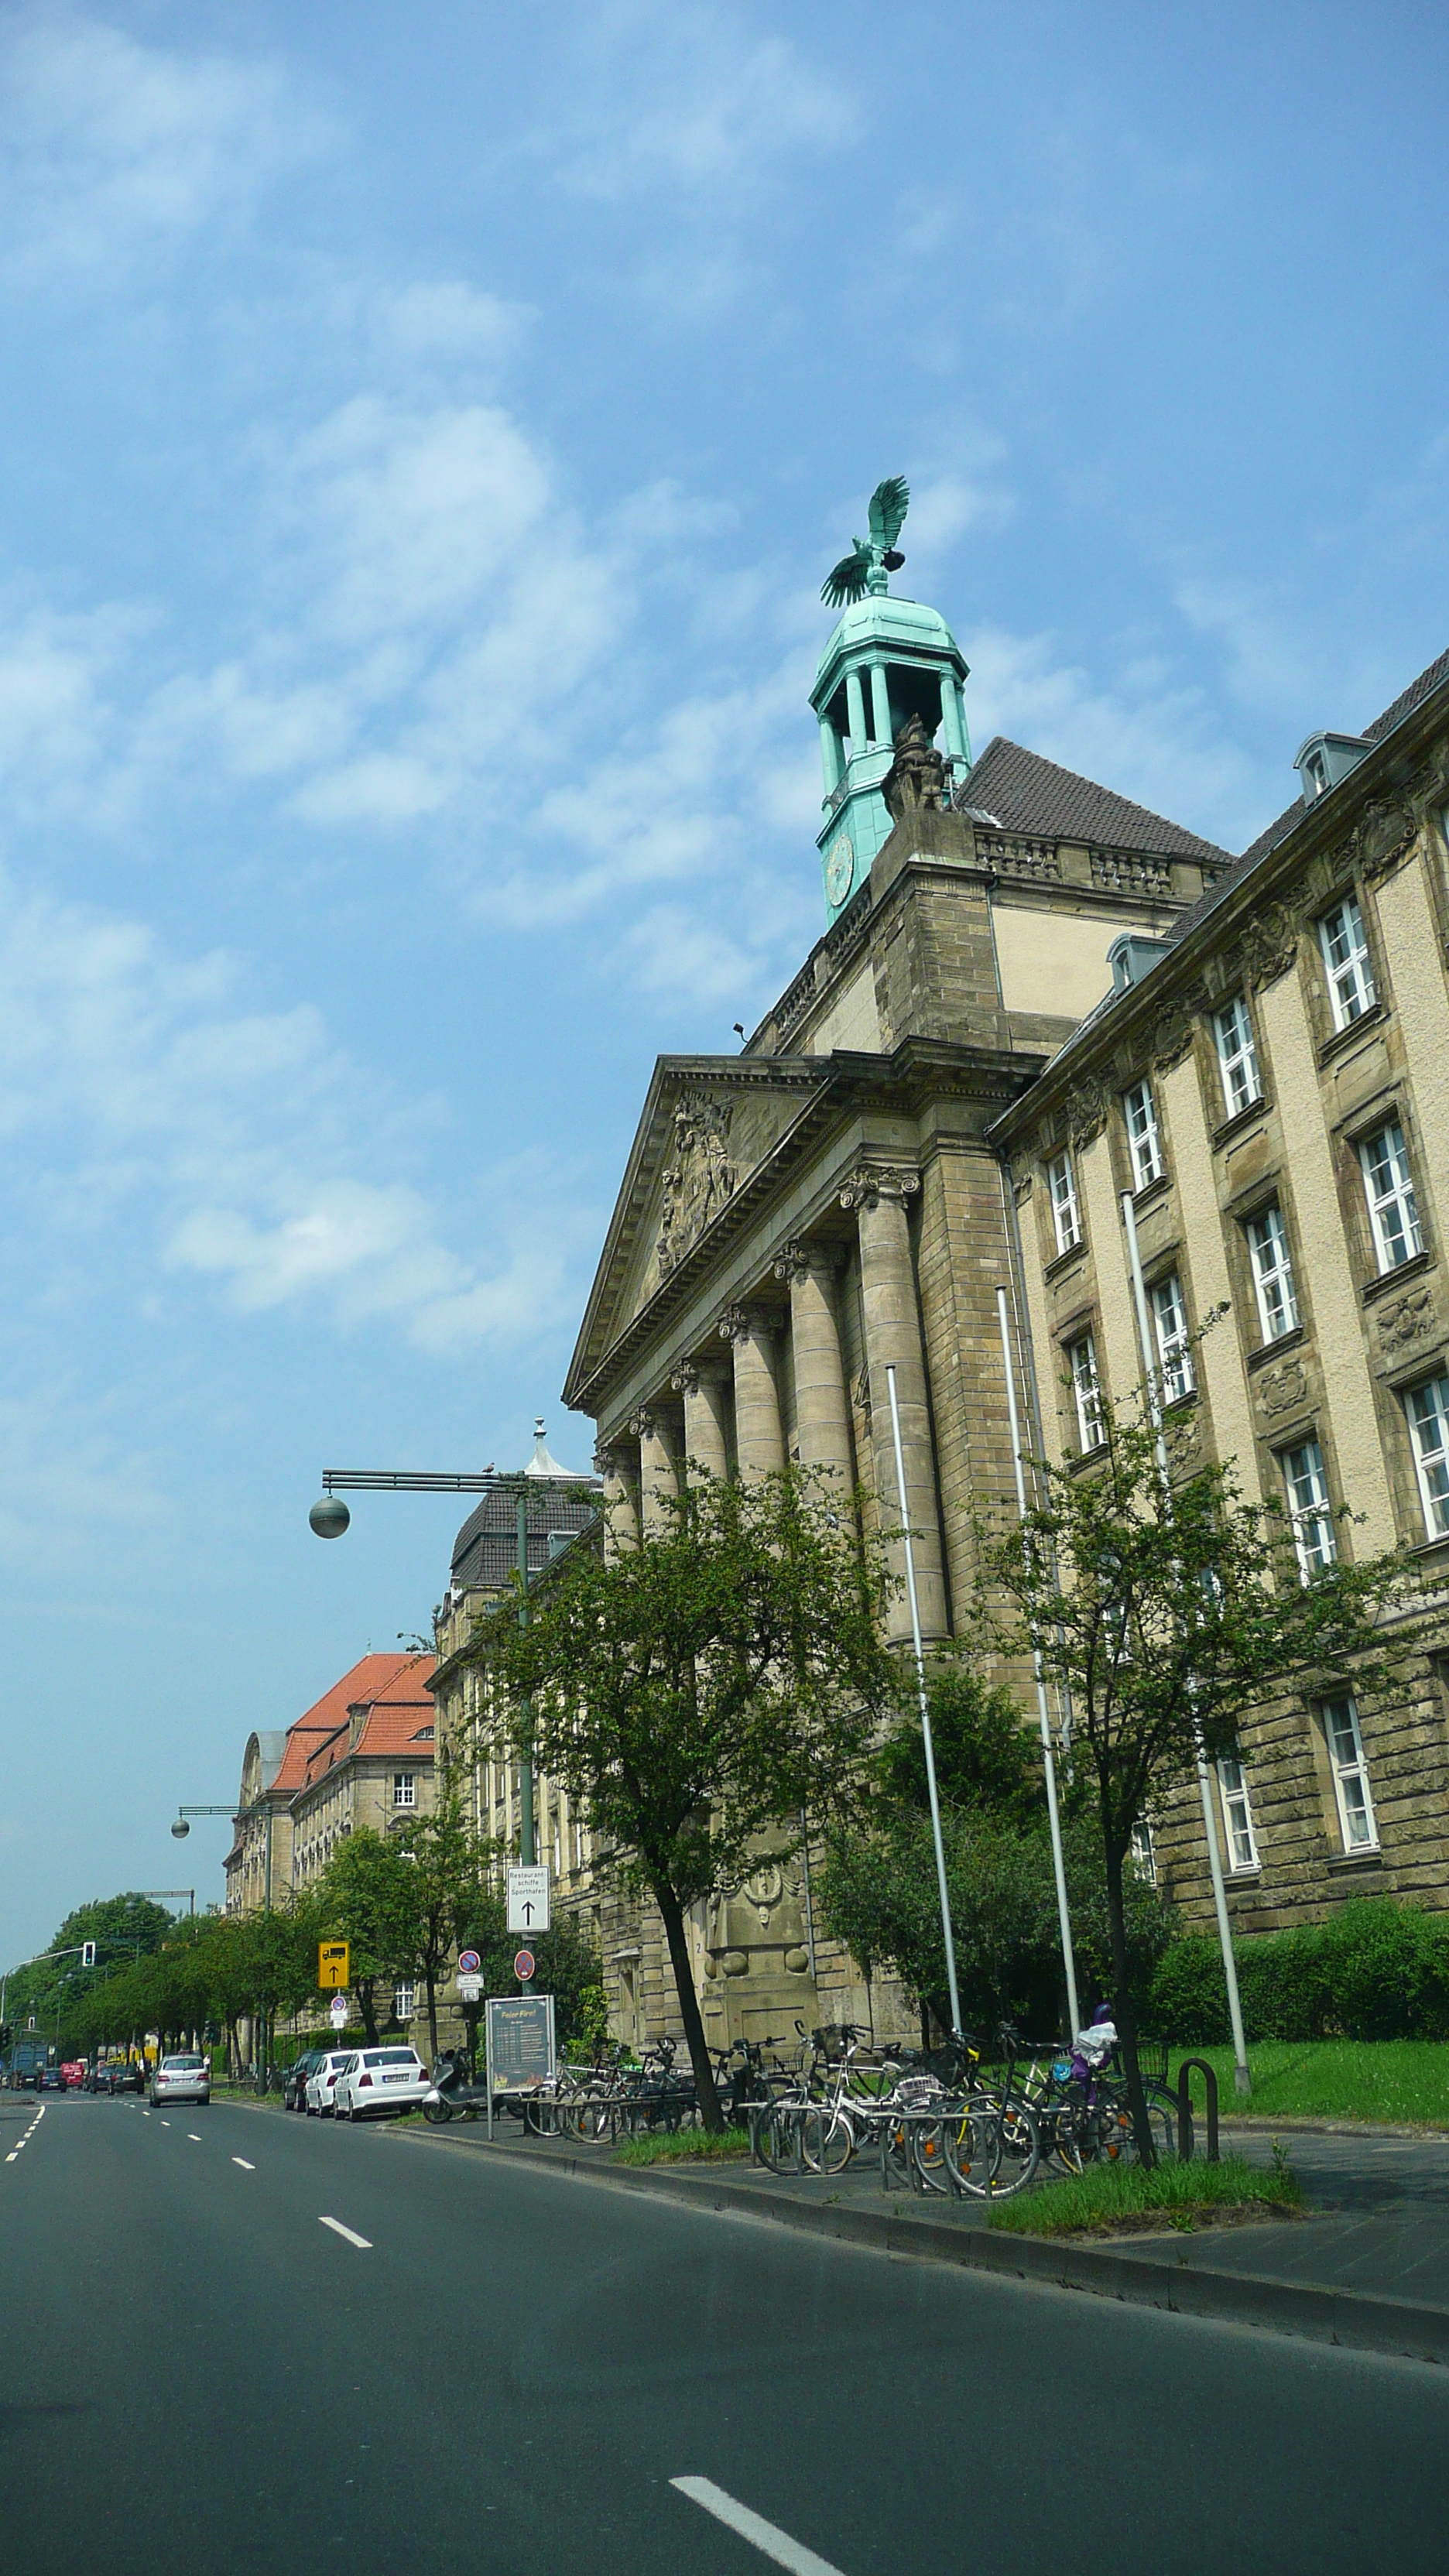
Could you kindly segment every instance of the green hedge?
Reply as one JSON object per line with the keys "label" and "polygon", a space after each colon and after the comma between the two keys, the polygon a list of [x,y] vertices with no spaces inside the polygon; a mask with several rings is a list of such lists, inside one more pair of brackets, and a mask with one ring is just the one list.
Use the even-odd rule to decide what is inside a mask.
{"label": "green hedge", "polygon": [[[1320,1925],[1238,1941],[1235,1950],[1244,2020],[1248,2038],[1297,2041],[1339,2037],[1357,2040],[1449,2039],[1449,1915],[1433,1914],[1386,1899],[1359,1898]],[[1179,2043],[1216,2044],[1230,2038],[1220,1947],[1214,1935],[1180,1937],[1165,1953],[1153,1977],[1146,2022],[1158,2035]]]}

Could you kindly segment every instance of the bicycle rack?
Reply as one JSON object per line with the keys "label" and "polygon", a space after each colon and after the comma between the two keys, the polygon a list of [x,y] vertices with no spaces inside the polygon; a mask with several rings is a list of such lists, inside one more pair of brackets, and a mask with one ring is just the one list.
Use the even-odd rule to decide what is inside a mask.
{"label": "bicycle rack", "polygon": [[1214,2069],[1201,2058],[1187,2058],[1180,2063],[1177,2086],[1178,2122],[1178,2152],[1181,2160],[1189,2160],[1191,2153],[1191,2100],[1189,2078],[1193,2071],[1200,2071],[1205,2078],[1207,2139],[1205,2161],[1212,2163],[1220,2162],[1218,2124],[1218,2087]]}

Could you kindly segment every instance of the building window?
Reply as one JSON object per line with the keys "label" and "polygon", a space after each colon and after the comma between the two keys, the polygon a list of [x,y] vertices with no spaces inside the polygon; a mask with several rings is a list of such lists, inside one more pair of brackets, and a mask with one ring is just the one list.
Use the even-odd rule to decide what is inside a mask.
{"label": "building window", "polygon": [[1135,1189],[1140,1191],[1163,1176],[1164,1166],[1152,1092],[1150,1083],[1145,1078],[1122,1096]]}
{"label": "building window", "polygon": [[1089,1332],[1069,1347],[1066,1355],[1070,1367],[1076,1407],[1080,1448],[1085,1453],[1102,1445],[1104,1438],[1100,1387],[1093,1335]]}
{"label": "building window", "polygon": [[1408,1393],[1407,1404],[1418,1481],[1427,1534],[1432,1540],[1449,1535],[1449,1376],[1439,1375]]}
{"label": "building window", "polygon": [[1271,1342],[1297,1329],[1299,1318],[1289,1248],[1281,1211],[1276,1202],[1248,1221],[1246,1228],[1263,1340]]}
{"label": "building window", "polygon": [[412,2018],[415,2008],[416,1991],[414,1983],[409,1981],[400,1981],[393,1990],[393,2015],[398,2023],[405,2024]]}
{"label": "building window", "polygon": [[1281,1459],[1288,1508],[1300,1570],[1305,1581],[1337,1560],[1336,1528],[1330,1507],[1323,1459],[1318,1442],[1311,1439],[1283,1453]]}
{"label": "building window", "polygon": [[1216,1014],[1215,1030],[1226,1115],[1233,1118],[1262,1097],[1252,1026],[1245,998],[1237,996]]}
{"label": "building window", "polygon": [[1378,1837],[1356,1703],[1350,1693],[1323,1702],[1323,1722],[1334,1782],[1343,1847],[1347,1853],[1377,1848]]}
{"label": "building window", "polygon": [[1240,1756],[1232,1756],[1219,1761],[1217,1768],[1231,1869],[1235,1872],[1255,1871],[1259,1866],[1249,1798]]}
{"label": "building window", "polygon": [[412,1809],[415,1804],[415,1774],[400,1772],[393,1775],[393,1802],[395,1809]]}
{"label": "building window", "polygon": [[1140,1819],[1131,1827],[1131,1856],[1138,1873],[1149,1883],[1155,1886],[1157,1881],[1154,1838],[1151,1824],[1145,1819]]}
{"label": "building window", "polygon": [[1063,1153],[1048,1165],[1048,1179],[1057,1253],[1062,1254],[1078,1245],[1082,1238],[1080,1219],[1070,1155]]}
{"label": "building window", "polygon": [[1379,1272],[1388,1273],[1422,1252],[1423,1246],[1412,1180],[1401,1125],[1395,1118],[1358,1146]]}
{"label": "building window", "polygon": [[1319,921],[1319,930],[1336,1030],[1349,1026],[1371,1008],[1377,998],[1361,913],[1356,897],[1347,896]]}
{"label": "building window", "polygon": [[1153,1285],[1150,1291],[1164,1401],[1172,1402],[1194,1392],[1195,1380],[1185,1307],[1179,1276],[1175,1273]]}

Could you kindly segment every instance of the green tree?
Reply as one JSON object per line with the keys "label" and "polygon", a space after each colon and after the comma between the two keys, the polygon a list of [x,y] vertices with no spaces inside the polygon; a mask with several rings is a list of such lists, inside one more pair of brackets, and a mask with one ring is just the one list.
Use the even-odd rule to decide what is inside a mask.
{"label": "green tree", "polygon": [[315,1909],[318,1938],[347,1940],[349,1948],[348,1974],[369,2044],[378,2043],[376,2000],[378,1984],[387,1985],[413,1965],[416,1930],[416,1876],[400,1835],[382,1836],[366,1827],[345,1836],[335,1848],[317,1887]]}
{"label": "green tree", "polygon": [[425,1985],[431,2055],[438,2053],[436,1994],[465,1923],[479,1908],[486,1892],[486,1871],[495,1847],[475,1832],[466,1812],[456,1777],[444,1761],[439,1770],[437,1804],[432,1814],[414,1816],[391,1837],[402,1865],[399,1882],[399,1963],[415,1970]]}
{"label": "green tree", "polygon": [[[928,1675],[927,1693],[938,1793],[942,1806],[986,1812],[1006,1821],[1027,1825],[1045,1814],[1045,1794],[1039,1738],[1024,1727],[1019,1703],[1006,1687],[987,1685],[977,1671],[955,1654],[938,1660]],[[928,1815],[929,1805],[924,1741],[918,1706],[912,1705],[887,1732],[874,1764],[887,1805]]]}
{"label": "green tree", "polygon": [[483,1624],[471,1653],[489,1674],[492,1742],[538,1762],[582,1812],[596,1839],[597,1870],[653,1897],[663,1923],[699,2101],[707,2127],[723,2125],[685,1939],[690,1906],[739,1882],[763,1833],[806,1811],[821,1824],[858,1810],[865,1787],[867,1750],[899,1692],[899,1668],[879,1633],[887,1586],[880,1545],[859,1546],[843,1534],[844,1509],[821,1481],[793,1469],[745,1486],[702,1477],[668,1507],[660,1530],[617,1552],[575,1547],[532,1599],[527,1628],[506,1608]]}
{"label": "green tree", "polygon": [[[602,1996],[602,1966],[598,1953],[572,1914],[558,1913],[549,1932],[529,1939],[536,1963],[535,1990],[554,1997],[556,2039],[561,2050],[578,2043],[597,2044],[600,2037],[598,2004]],[[518,1934],[507,1931],[506,1906],[499,1893],[482,1890],[461,1923],[461,1939],[480,1954],[480,1977],[485,1995],[509,1994],[515,1990],[513,1962],[519,1946]]]}
{"label": "green tree", "polygon": [[1193,1464],[1184,1440],[1164,1483],[1153,1427],[1103,1400],[1103,1447],[1091,1468],[1039,1466],[1042,1502],[1006,1530],[981,1514],[981,1629],[1018,1657],[1038,1643],[1048,1678],[1072,1697],[1075,1757],[1092,1781],[1105,1877],[1114,2002],[1140,2153],[1150,2164],[1152,2152],[1138,2062],[1128,1910],[1129,1855],[1133,1828],[1165,1792],[1191,1775],[1200,1751],[1209,1762],[1235,1753],[1248,1714],[1289,1688],[1316,1696],[1350,1687],[1362,1703],[1387,1693],[1416,1639],[1406,1626],[1387,1634],[1381,1621],[1415,1586],[1402,1553],[1336,1562],[1307,1581],[1300,1576],[1290,1525],[1280,1507],[1245,1499],[1232,1464]]}

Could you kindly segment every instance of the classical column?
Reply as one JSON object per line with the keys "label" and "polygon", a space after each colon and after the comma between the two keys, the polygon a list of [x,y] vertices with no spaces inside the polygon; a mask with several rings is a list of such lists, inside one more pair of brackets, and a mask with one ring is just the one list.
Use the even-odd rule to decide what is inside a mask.
{"label": "classical column", "polygon": [[870,673],[873,714],[873,735],[877,744],[888,747],[893,743],[890,719],[887,671],[885,664],[877,663],[871,666]]}
{"label": "classical column", "polygon": [[594,1460],[596,1471],[602,1479],[605,1509],[604,1546],[606,1558],[611,1560],[624,1549],[638,1546],[639,1518],[634,1480],[629,1473],[629,1461],[622,1446],[601,1442],[595,1447]]}
{"label": "classical column", "polygon": [[645,1538],[666,1535],[673,1526],[673,1516],[667,1507],[678,1491],[674,1454],[662,1414],[648,1407],[631,1416],[630,1427],[640,1441],[640,1496],[642,1527]]}
{"label": "classical column", "polygon": [[856,668],[847,673],[846,683],[848,716],[852,757],[859,755],[866,747],[868,738],[864,710],[863,693],[860,674]]}
{"label": "classical column", "polygon": [[784,1467],[784,1447],[773,1352],[774,1318],[763,1310],[736,1306],[726,1311],[719,1324],[720,1335],[732,1345],[737,1459],[741,1483],[754,1482]]}
{"label": "classical column", "polygon": [[[921,1186],[915,1171],[869,1165],[855,1173],[841,1194],[841,1204],[857,1215],[875,1482],[885,1528],[900,1525],[887,1369],[894,1364],[902,1442],[907,1514],[911,1531],[922,1633],[926,1637],[943,1636],[947,1629],[944,1573],[920,1320],[906,1202]],[[893,1638],[910,1635],[910,1606],[903,1592],[891,1604],[887,1625]],[[896,1541],[889,1552],[894,1569],[904,1576],[904,1548]]]}
{"label": "classical column", "polygon": [[847,1485],[851,1482],[852,1466],[849,1406],[835,1308],[834,1280],[841,1258],[837,1247],[796,1241],[786,1244],[774,1266],[776,1277],[788,1282],[791,1302],[791,1334],[797,1435],[800,1465],[832,1471]]}
{"label": "classical column", "polygon": [[686,1363],[672,1374],[671,1388],[683,1397],[685,1430],[684,1461],[723,1481],[728,1475],[726,1412],[728,1371],[724,1363]]}

